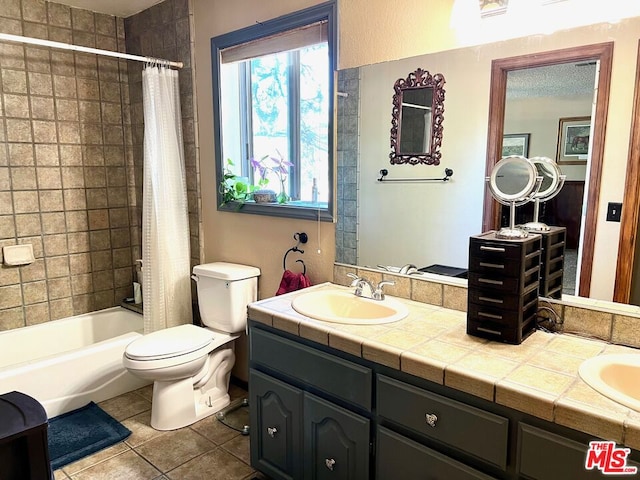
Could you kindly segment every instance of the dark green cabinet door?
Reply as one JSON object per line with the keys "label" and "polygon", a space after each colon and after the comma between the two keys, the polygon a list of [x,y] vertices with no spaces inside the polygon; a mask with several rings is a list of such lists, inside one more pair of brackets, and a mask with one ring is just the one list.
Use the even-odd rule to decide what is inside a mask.
{"label": "dark green cabinet door", "polygon": [[298,480],[302,478],[302,427],[301,422],[302,416],[303,392],[298,389],[252,369],[250,373],[249,383],[250,409],[250,425],[251,437],[250,442],[251,464],[274,480]]}
{"label": "dark green cabinet door", "polygon": [[370,433],[369,420],[310,394],[304,393],[304,431],[305,479],[312,480],[362,480],[369,479],[369,437]]}
{"label": "dark green cabinet door", "polygon": [[376,475],[376,480],[418,479],[423,480],[491,480],[492,478],[465,465],[435,451],[383,427],[378,426],[377,430]]}

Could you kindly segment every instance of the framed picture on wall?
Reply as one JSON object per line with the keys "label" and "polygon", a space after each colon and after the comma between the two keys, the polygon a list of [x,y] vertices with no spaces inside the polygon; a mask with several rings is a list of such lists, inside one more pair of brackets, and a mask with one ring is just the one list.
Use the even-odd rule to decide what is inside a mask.
{"label": "framed picture on wall", "polygon": [[559,124],[556,162],[560,164],[575,165],[586,164],[589,151],[591,122],[591,117],[587,116],[585,117],[575,117],[559,118]]}
{"label": "framed picture on wall", "polygon": [[506,134],[503,136],[502,153],[502,157],[517,155],[527,157],[529,150],[529,140],[530,134],[526,133],[527,134]]}

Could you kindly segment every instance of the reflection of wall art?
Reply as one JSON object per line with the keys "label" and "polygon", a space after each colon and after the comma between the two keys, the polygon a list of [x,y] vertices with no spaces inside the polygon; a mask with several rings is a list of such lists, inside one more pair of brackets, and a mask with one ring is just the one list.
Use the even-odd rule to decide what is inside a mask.
{"label": "reflection of wall art", "polygon": [[589,147],[591,123],[591,117],[578,117],[560,118],[559,123],[557,152],[556,159],[558,164],[572,164],[577,165],[582,164],[586,164]]}
{"label": "reflection of wall art", "polygon": [[479,0],[480,13],[482,17],[490,16],[505,13],[508,6],[509,0]]}
{"label": "reflection of wall art", "polygon": [[529,149],[529,140],[530,134],[507,134],[503,136],[502,153],[502,157],[517,155],[527,157]]}

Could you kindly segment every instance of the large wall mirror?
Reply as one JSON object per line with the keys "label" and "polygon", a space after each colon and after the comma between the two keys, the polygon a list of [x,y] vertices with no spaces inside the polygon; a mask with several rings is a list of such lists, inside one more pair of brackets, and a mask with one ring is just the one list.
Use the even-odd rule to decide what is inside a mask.
{"label": "large wall mirror", "polygon": [[443,75],[438,73],[433,75],[428,71],[419,68],[404,78],[398,79],[393,86],[393,101],[391,126],[391,149],[390,158],[391,164],[416,164],[439,165],[441,154],[439,150],[442,142],[445,92],[444,87],[445,80]]}
{"label": "large wall mirror", "polygon": [[[365,66],[339,72],[357,85],[348,97],[338,101],[338,152],[344,162],[337,167],[347,172],[352,164],[357,177],[338,202],[338,262],[365,266],[414,264],[419,267],[438,265],[467,268],[468,262],[468,240],[470,236],[498,227],[501,220],[498,204],[493,199],[485,205],[485,179],[489,167],[502,158],[503,135],[526,135],[529,158],[541,156],[557,160],[558,143],[564,140],[561,119],[586,118],[589,125],[589,152],[575,156],[570,164],[559,164],[567,178],[561,193],[542,206],[540,211],[555,211],[557,216],[551,220],[543,215],[541,220],[550,225],[562,225],[559,211],[552,204],[563,206],[567,196],[579,198],[575,255],[581,257],[581,272],[574,272],[575,285],[567,292],[601,300],[613,300],[620,224],[606,221],[606,203],[622,201],[628,157],[640,16],[615,23],[581,27],[553,34],[512,40],[436,53]],[[447,134],[441,145],[441,161],[456,172],[456,178],[444,183],[387,183],[375,181],[387,155],[389,91],[396,80],[414,69],[418,63],[446,76]],[[401,164],[385,167],[396,177],[424,176],[424,169]],[[560,79],[555,89],[548,85],[546,96],[541,96],[539,80],[557,69]],[[340,116],[343,106],[354,117],[340,128]],[[495,61],[503,73],[492,76]],[[515,65],[498,62],[502,59],[516,59]],[[610,55],[614,45],[617,53],[615,62]],[[594,89],[599,91],[594,107]],[[342,185],[339,173],[338,193]],[[349,208],[340,210],[341,203]]]}

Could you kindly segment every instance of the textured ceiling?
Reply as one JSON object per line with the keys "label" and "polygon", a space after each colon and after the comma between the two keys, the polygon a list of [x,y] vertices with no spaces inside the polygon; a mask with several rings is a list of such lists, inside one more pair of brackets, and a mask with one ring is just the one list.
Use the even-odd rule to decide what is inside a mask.
{"label": "textured ceiling", "polygon": [[64,4],[72,7],[90,10],[94,12],[107,14],[125,18],[142,11],[162,1],[163,0],[56,0],[54,3]]}
{"label": "textured ceiling", "polygon": [[581,62],[576,64],[571,63],[517,70],[508,72],[507,89],[507,98],[544,97],[554,96],[559,97],[582,95],[590,94],[594,90],[596,67],[595,62]]}

